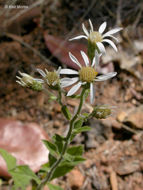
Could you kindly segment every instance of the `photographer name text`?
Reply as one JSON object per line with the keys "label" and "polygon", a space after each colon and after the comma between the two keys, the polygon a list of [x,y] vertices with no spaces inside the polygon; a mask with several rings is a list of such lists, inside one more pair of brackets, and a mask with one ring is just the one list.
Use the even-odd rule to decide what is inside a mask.
{"label": "photographer name text", "polygon": [[20,9],[27,9],[29,7],[26,5],[5,5],[4,8],[9,9],[17,9],[15,8]]}

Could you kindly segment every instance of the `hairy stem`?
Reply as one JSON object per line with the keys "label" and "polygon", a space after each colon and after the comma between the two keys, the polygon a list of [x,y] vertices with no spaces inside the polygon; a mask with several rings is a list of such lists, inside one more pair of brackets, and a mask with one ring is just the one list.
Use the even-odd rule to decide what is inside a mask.
{"label": "hairy stem", "polygon": [[46,183],[50,181],[54,172],[63,159],[64,155],[66,152],[67,148],[70,143],[70,139],[74,125],[74,123],[76,120],[81,111],[82,106],[84,101],[84,95],[86,90],[87,89],[83,88],[81,93],[79,106],[78,107],[77,111],[73,117],[70,122],[70,125],[69,130],[67,134],[65,143],[63,149],[59,158],[53,165],[50,170],[47,174],[45,178],[43,180],[40,185],[39,184],[36,190],[41,190]]}
{"label": "hairy stem", "polygon": [[59,104],[62,106],[63,106],[62,99],[62,94],[60,86],[58,92],[59,93],[58,100]]}

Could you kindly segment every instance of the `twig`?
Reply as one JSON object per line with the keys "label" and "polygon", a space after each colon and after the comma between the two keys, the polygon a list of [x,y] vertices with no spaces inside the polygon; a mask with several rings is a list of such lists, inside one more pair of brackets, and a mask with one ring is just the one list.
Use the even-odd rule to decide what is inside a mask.
{"label": "twig", "polygon": [[110,177],[110,181],[112,189],[113,190],[118,190],[118,186],[116,174],[113,170],[111,170]]}
{"label": "twig", "polygon": [[125,130],[129,131],[134,134],[138,134],[138,132],[124,124],[122,124],[122,128],[127,129]]}
{"label": "twig", "polygon": [[117,26],[120,26],[122,22],[121,21],[121,15],[122,5],[123,1],[122,3],[123,0],[118,0],[118,3],[116,15],[116,22]]}
{"label": "twig", "polygon": [[45,12],[46,6],[48,2],[43,0],[43,2],[41,4],[41,15],[40,22],[40,26],[42,29],[44,24]]}
{"label": "twig", "polygon": [[8,33],[4,33],[6,36],[11,38],[16,41],[20,43],[24,46],[33,51],[35,55],[39,56],[43,61],[49,65],[57,66],[55,65],[57,64],[55,64],[49,59],[48,59],[37,50],[31,46],[27,43],[23,41],[22,41],[20,37],[16,35]]}
{"label": "twig", "polygon": [[143,3],[141,3],[140,8],[140,9],[137,16],[135,21],[132,26],[134,31],[134,29],[135,29],[141,18],[143,10]]}

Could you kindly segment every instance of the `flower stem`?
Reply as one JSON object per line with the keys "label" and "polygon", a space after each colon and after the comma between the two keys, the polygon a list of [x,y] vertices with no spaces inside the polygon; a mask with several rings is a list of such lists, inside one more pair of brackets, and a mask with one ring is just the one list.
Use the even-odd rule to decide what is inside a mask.
{"label": "flower stem", "polygon": [[87,88],[83,88],[81,93],[79,106],[78,107],[77,111],[73,117],[70,122],[70,125],[69,130],[67,134],[65,143],[63,149],[59,158],[53,165],[50,170],[47,174],[46,176],[41,183],[41,184],[38,185],[36,189],[37,190],[41,190],[46,183],[50,181],[52,177],[54,172],[63,159],[64,155],[66,152],[67,148],[70,143],[70,139],[74,125],[74,123],[76,120],[78,116],[81,111],[82,106],[84,101],[84,96],[86,89]]}
{"label": "flower stem", "polygon": [[59,96],[58,97],[58,101],[61,106],[63,106],[62,99],[62,94],[60,86],[58,90]]}

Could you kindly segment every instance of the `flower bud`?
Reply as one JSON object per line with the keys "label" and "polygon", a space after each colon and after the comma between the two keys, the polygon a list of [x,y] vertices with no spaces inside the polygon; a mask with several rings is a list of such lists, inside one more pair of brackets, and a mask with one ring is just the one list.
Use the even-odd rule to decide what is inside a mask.
{"label": "flower bud", "polygon": [[19,73],[21,76],[22,77],[17,76],[15,77],[20,80],[15,81],[18,83],[22,86],[28,88],[29,88],[35,91],[42,91],[43,89],[43,84],[42,86],[43,80],[34,78],[31,76],[25,73],[23,73],[19,72]]}
{"label": "flower bud", "polygon": [[58,70],[54,71],[51,72],[46,69],[45,68],[45,73],[43,70],[39,69],[36,70],[38,71],[41,76],[42,74],[42,76],[50,88],[51,86],[52,90],[55,86],[55,88],[59,85],[60,79],[60,73],[61,67],[59,67]]}
{"label": "flower bud", "polygon": [[33,82],[29,88],[35,91],[42,91],[43,90],[43,86],[42,83],[41,83],[37,81],[33,81]]}
{"label": "flower bud", "polygon": [[98,119],[105,119],[109,116],[110,116],[112,112],[111,108],[107,107],[109,106],[103,105],[101,106],[96,106],[93,111],[92,114],[92,116]]}

